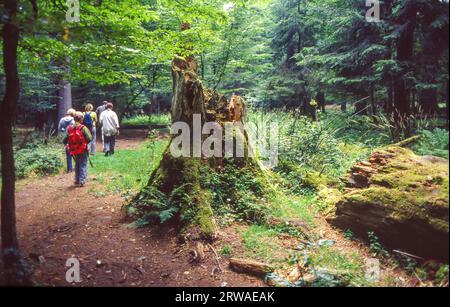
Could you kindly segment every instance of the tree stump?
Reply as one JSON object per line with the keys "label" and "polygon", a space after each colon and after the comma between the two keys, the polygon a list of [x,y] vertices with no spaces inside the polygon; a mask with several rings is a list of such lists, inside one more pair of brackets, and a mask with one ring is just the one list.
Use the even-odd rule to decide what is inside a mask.
{"label": "tree stump", "polygon": [[[234,96],[231,105],[224,96],[211,89],[205,89],[197,74],[197,64],[194,55],[186,58],[177,57],[172,61],[173,95],[171,110],[172,122],[185,122],[191,129],[191,157],[177,157],[173,156],[170,150],[174,137],[172,137],[159,165],[153,172],[146,187],[133,200],[126,208],[129,215],[140,221],[143,225],[153,222],[165,222],[171,220],[181,227],[183,237],[195,240],[202,239],[212,240],[216,237],[217,229],[211,205],[212,199],[212,190],[202,187],[200,172],[202,167],[212,168],[210,173],[223,166],[223,158],[192,157],[195,150],[199,150],[193,142],[193,123],[194,115],[200,115],[202,126],[206,121],[214,122],[223,127],[229,122],[243,121],[245,106],[245,102],[242,97]],[[243,158],[232,158],[232,163],[238,168],[246,167],[254,171],[256,177],[261,175],[259,164],[247,155]],[[248,145],[245,135],[244,143]]]}

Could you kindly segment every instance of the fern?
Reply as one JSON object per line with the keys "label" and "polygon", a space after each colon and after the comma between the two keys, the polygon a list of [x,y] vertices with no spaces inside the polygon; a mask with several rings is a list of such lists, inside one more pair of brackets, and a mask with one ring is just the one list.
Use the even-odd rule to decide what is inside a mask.
{"label": "fern", "polygon": [[159,217],[161,224],[162,224],[169,220],[170,220],[177,212],[178,214],[179,208],[175,207],[171,207],[171,208],[159,212]]}

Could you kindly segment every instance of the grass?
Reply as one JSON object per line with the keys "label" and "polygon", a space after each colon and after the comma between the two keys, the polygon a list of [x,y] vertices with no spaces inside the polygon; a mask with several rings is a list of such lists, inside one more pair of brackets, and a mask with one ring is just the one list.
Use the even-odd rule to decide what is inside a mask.
{"label": "grass", "polygon": [[122,120],[122,125],[125,126],[138,126],[159,125],[169,125],[171,121],[171,116],[167,113],[163,113],[165,114],[144,115],[137,115],[132,117],[126,118]]}
{"label": "grass", "polygon": [[285,249],[281,247],[281,243],[278,237],[279,233],[275,230],[262,225],[252,225],[247,228],[242,232],[241,237],[245,246],[248,257],[269,263],[271,264],[276,263],[281,263],[285,260],[287,255]]}
{"label": "grass", "polygon": [[371,283],[365,277],[366,272],[364,260],[360,255],[355,252],[345,254],[333,247],[327,246],[318,246],[316,247],[312,247],[308,252],[308,262],[310,266],[316,269],[324,269],[335,274],[342,276],[342,278],[349,280],[350,285],[359,286],[367,286]]}
{"label": "grass", "polygon": [[98,185],[93,187],[90,192],[98,196],[102,196],[106,193],[116,193],[126,195],[139,191],[147,182],[150,174],[155,165],[159,160],[167,144],[167,141],[157,141],[155,142],[147,142],[134,149],[117,150],[114,156],[108,157],[99,154],[90,158],[95,167],[89,169],[91,178],[94,177],[100,183],[105,185],[107,189],[98,189]]}
{"label": "grass", "polygon": [[271,211],[272,215],[278,218],[293,219],[300,219],[302,220],[311,226],[313,225],[313,221],[316,211],[314,205],[315,199],[315,195],[306,195],[302,196],[292,195],[288,193],[279,192],[269,200],[272,205]]}

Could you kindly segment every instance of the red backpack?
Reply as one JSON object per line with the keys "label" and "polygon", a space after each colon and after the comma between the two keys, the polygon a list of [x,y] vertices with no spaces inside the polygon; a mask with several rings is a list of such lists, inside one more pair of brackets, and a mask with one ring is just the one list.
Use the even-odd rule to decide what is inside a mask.
{"label": "red backpack", "polygon": [[82,129],[86,126],[82,125],[80,125],[76,127],[70,126],[68,129],[68,142],[70,153],[72,156],[79,155],[83,154],[86,151],[87,147],[87,143],[84,136],[82,132]]}

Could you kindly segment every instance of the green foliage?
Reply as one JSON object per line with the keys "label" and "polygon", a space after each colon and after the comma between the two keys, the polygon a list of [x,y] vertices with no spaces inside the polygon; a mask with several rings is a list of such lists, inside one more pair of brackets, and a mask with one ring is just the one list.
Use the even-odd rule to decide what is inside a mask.
{"label": "green foliage", "polygon": [[277,238],[277,231],[266,227],[267,226],[259,226],[255,225],[251,226],[242,232],[241,236],[248,253],[248,254],[257,259],[270,263],[279,262],[283,259],[284,255],[280,249]]}
{"label": "green foliage", "polygon": [[344,237],[349,240],[350,240],[354,239],[354,235],[355,236],[352,230],[350,229],[348,229],[344,231]]}
{"label": "green foliage", "polygon": [[368,237],[370,244],[370,250],[375,256],[384,257],[384,258],[389,256],[389,253],[379,241],[379,239],[375,234],[374,232],[368,232]]}
{"label": "green foliage", "polygon": [[266,201],[267,193],[270,192],[265,182],[265,178],[256,170],[257,166],[252,165],[243,168],[239,168],[230,160],[226,160],[224,167],[221,171],[217,172],[212,171],[208,166],[201,169],[201,184],[204,189],[208,189],[212,191],[212,208],[216,213],[229,219],[247,222],[253,222],[262,223],[267,219],[268,210]]}
{"label": "green foliage", "polygon": [[431,155],[438,156],[444,158],[449,159],[449,134],[448,130],[447,130],[437,128],[431,131],[427,130],[420,131],[422,136],[419,142],[412,147],[415,152],[420,155]]}
{"label": "green foliage", "polygon": [[171,123],[171,119],[170,114],[156,114],[151,116],[145,115],[138,115],[131,117],[124,118],[122,121],[122,125],[125,126],[139,126],[160,125],[168,125]]}
{"label": "green foliage", "polygon": [[[153,222],[153,223],[157,221],[162,224],[166,222],[179,212],[179,204],[174,201],[173,195],[169,198],[163,193],[154,187],[146,187],[139,195],[137,199],[134,200],[133,206],[128,206],[128,213],[133,216],[139,216],[136,222],[134,222],[133,226],[145,226]],[[176,190],[174,194],[177,194]]]}
{"label": "green foliage", "polygon": [[220,252],[221,255],[225,257],[231,257],[233,253],[233,249],[231,245],[227,244],[225,244],[222,248]]}
{"label": "green foliage", "polygon": [[17,179],[21,179],[34,176],[42,176],[55,174],[60,172],[63,166],[64,147],[59,138],[52,138],[46,142],[39,133],[34,132],[24,135],[19,134],[15,135],[15,149],[14,154]]}
{"label": "green foliage", "polygon": [[[308,265],[317,269],[322,268],[335,273],[327,278],[319,278],[317,286],[333,286],[346,285],[350,283],[350,281],[356,282],[364,278],[364,266],[363,259],[357,254],[346,255],[332,247],[326,246],[318,246],[320,247],[315,247],[308,251],[308,256],[307,261]],[[340,276],[340,279],[335,277]]]}
{"label": "green foliage", "polygon": [[63,166],[62,160],[61,153],[44,146],[39,146],[39,147],[23,149],[17,151],[15,154],[16,176],[20,179],[29,177],[35,175],[41,176],[55,174],[59,172]]}
{"label": "green foliage", "polygon": [[248,116],[250,122],[277,122],[279,129],[279,163],[275,171],[285,178],[287,187],[296,192],[303,194],[317,191],[320,186],[336,185],[339,178],[356,162],[366,157],[370,150],[360,140],[364,139],[369,144],[371,140],[377,142],[369,137],[379,138],[375,130],[371,135],[367,135],[367,129],[355,131],[352,136],[343,140],[343,131],[352,125],[348,123],[350,116],[334,112],[324,115],[320,122],[313,122],[305,117],[298,117],[295,113],[284,111],[278,111],[268,112],[251,110]]}
{"label": "green foliage", "polygon": [[435,281],[438,285],[444,285],[446,282],[448,286],[449,276],[449,265],[447,264],[439,267],[438,271],[436,272]]}

